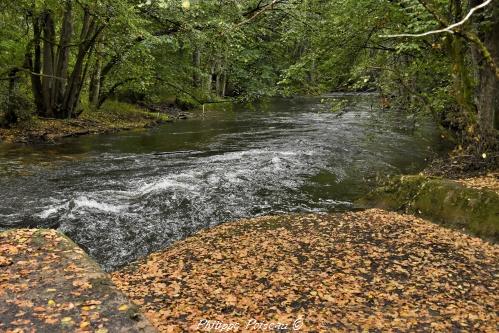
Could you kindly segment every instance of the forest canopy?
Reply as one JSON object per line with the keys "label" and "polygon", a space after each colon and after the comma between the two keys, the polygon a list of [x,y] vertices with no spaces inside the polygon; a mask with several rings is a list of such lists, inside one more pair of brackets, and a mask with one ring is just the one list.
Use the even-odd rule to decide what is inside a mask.
{"label": "forest canopy", "polygon": [[175,97],[178,103],[201,104],[230,98],[242,101],[271,96],[315,95],[332,91],[377,91],[390,100],[390,105],[410,112],[431,113],[442,127],[452,132],[458,144],[471,147],[481,154],[496,147],[499,122],[499,1],[493,0],[474,12],[464,23],[447,32],[418,37],[413,36],[387,37],[405,33],[416,34],[446,27],[465,18],[471,9],[484,3],[480,0],[333,0],[89,0],[4,0],[0,5],[0,124],[7,126],[33,117],[76,118],[82,113],[100,109],[108,99],[120,99],[132,102],[143,100],[158,103]]}

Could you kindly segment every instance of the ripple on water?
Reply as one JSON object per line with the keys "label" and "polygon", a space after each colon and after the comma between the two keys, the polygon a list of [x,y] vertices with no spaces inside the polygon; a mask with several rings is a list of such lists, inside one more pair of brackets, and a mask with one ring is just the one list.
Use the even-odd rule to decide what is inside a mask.
{"label": "ripple on water", "polygon": [[[427,146],[437,146],[436,130],[424,121],[418,131],[410,132],[399,130],[406,117],[393,113],[371,112],[362,99],[348,106],[350,111],[339,116],[328,111],[330,107],[318,99],[276,101],[268,106],[272,112],[246,111],[231,113],[214,113],[206,120],[192,120],[141,133],[81,138],[69,145],[86,144],[75,151],[86,150],[86,159],[64,162],[49,170],[35,169],[32,176],[0,178],[0,185],[5,190],[0,193],[0,218],[4,225],[52,226],[56,225],[84,248],[106,268],[111,269],[165,246],[200,229],[238,218],[269,214],[296,212],[324,212],[349,206],[351,199],[369,188],[365,180],[379,173],[385,174],[416,171],[424,165],[424,160],[429,154]],[[72,147],[63,147],[65,156]]]}

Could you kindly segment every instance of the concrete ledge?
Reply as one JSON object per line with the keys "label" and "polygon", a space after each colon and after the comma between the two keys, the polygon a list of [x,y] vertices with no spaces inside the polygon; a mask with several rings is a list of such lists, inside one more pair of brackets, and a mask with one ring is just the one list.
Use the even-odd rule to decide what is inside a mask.
{"label": "concrete ledge", "polygon": [[499,240],[499,194],[492,190],[471,188],[454,181],[440,178],[416,175],[398,177],[391,180],[388,184],[373,191],[357,202],[360,207],[367,208],[372,207],[414,214],[421,216],[442,225],[464,230],[479,237],[496,242]]}
{"label": "concrete ledge", "polygon": [[118,291],[106,273],[74,243],[66,237],[53,230],[18,229],[0,233],[0,332],[82,332],[89,331],[102,333],[111,332],[155,332],[134,305],[130,303],[122,293]]}

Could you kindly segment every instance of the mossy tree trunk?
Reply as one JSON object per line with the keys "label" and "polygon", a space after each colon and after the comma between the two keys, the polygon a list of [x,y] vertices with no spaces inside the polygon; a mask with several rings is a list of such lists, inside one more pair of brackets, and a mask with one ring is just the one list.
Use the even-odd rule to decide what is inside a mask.
{"label": "mossy tree trunk", "polygon": [[[473,131],[474,115],[476,111],[476,107],[473,101],[473,94],[472,73],[467,65],[466,56],[470,50],[461,37],[452,34],[449,44],[451,64],[452,68],[453,86],[454,92],[459,108],[458,112],[461,114],[453,119],[460,119],[459,124],[453,124],[454,127],[462,132],[461,138],[466,139]],[[451,5],[452,21],[459,22],[463,17],[463,5],[461,0],[452,0]]]}
{"label": "mossy tree trunk", "polygon": [[[472,44],[472,55],[475,73],[476,83],[476,94],[475,101],[478,112],[478,118],[479,132],[482,149],[488,149],[497,145],[497,137],[499,129],[499,80],[493,68],[487,64],[487,61],[476,45]],[[476,15],[473,22],[478,35],[490,53],[490,55],[495,63],[499,65],[499,2],[495,1],[489,5],[487,9]],[[476,6],[483,2],[482,0],[470,0],[470,6]]]}
{"label": "mossy tree trunk", "polygon": [[100,43],[98,42],[96,46],[95,64],[90,76],[89,89],[89,95],[88,97],[90,105],[94,108],[97,108],[99,103],[99,98],[101,95],[101,87],[102,65],[102,57],[100,54]]}
{"label": "mossy tree trunk", "polygon": [[20,77],[18,76],[19,68],[12,68],[9,72],[9,81],[6,107],[6,111],[4,115],[4,119],[3,120],[4,124],[0,123],[0,125],[8,125],[16,123],[18,121],[18,117],[15,111],[16,95],[18,94]]}

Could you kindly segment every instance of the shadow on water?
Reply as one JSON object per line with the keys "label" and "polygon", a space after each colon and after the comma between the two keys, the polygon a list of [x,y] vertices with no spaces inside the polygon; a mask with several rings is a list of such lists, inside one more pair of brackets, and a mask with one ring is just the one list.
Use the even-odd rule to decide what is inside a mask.
{"label": "shadow on water", "polygon": [[[443,152],[444,147],[430,119],[413,119],[396,110],[384,111],[372,109],[373,97],[366,95],[334,95],[318,98],[274,99],[248,106],[240,105],[196,116],[192,119],[151,129],[69,139],[55,145],[25,146],[0,145],[0,224],[5,227],[28,226],[57,227],[83,247],[107,269],[111,269],[165,246],[200,229],[243,217],[294,212],[326,212],[350,208],[353,200],[371,187],[375,178],[382,175],[419,172],[425,166],[427,157]],[[338,100],[342,101],[343,112],[337,113],[331,111]]]}

